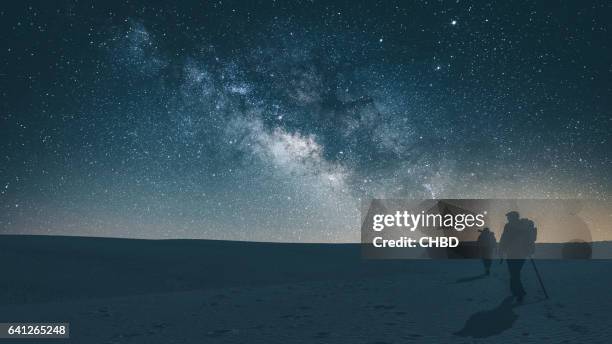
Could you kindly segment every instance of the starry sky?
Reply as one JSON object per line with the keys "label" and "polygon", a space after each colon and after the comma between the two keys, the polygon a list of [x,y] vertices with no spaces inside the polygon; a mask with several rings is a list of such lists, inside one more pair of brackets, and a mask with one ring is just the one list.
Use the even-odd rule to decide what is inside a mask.
{"label": "starry sky", "polygon": [[188,238],[304,242],[358,242],[360,200],[375,198],[566,198],[609,199],[612,192],[612,72],[611,5],[606,1],[522,2],[508,1],[491,4],[455,1],[343,1],[275,1],[162,2],[136,1],[12,3],[0,5],[0,105],[0,233],[100,236],[139,238]]}

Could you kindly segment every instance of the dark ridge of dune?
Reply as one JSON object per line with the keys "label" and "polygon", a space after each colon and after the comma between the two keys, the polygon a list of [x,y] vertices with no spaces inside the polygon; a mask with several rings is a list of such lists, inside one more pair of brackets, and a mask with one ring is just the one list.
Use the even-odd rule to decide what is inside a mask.
{"label": "dark ridge of dune", "polygon": [[240,287],[313,280],[366,278],[372,276],[406,271],[405,261],[374,262],[361,260],[359,244],[310,244],[270,243],[204,240],[149,240],[59,236],[33,236],[1,235],[0,240],[0,267],[3,271],[4,281],[0,287],[0,304],[40,302],[68,299],[127,295],[190,290],[236,286]]}

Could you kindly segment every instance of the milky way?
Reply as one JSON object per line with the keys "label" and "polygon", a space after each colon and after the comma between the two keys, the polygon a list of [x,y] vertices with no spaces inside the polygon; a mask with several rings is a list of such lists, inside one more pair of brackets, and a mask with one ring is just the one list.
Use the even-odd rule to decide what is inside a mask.
{"label": "milky way", "polygon": [[6,233],[84,235],[147,238],[204,238],[242,240],[330,242],[359,240],[359,201],[370,198],[609,198],[612,183],[610,137],[612,88],[608,23],[612,17],[609,5],[573,3],[554,8],[536,4],[487,6],[454,1],[397,5],[392,3],[326,4],[317,2],[170,4],[155,7],[134,3],[89,5],[67,2],[57,9],[47,5],[20,5],[2,10],[2,87],[0,193],[0,232]]}

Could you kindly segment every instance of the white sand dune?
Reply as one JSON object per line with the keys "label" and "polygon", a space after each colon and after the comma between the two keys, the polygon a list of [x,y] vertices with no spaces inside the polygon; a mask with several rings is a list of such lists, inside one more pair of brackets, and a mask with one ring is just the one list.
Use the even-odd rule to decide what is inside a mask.
{"label": "white sand dune", "polygon": [[544,299],[531,266],[525,266],[524,281],[528,294],[524,304],[517,305],[504,299],[509,295],[505,265],[494,264],[493,274],[488,277],[479,276],[482,267],[477,260],[447,261],[361,261],[357,245],[337,245],[263,244],[205,241],[152,241],[61,237],[34,237],[2,236],[0,240],[3,275],[1,291],[0,322],[29,321],[63,321],[71,323],[71,343],[402,343],[608,343],[612,331],[610,286],[612,281],[612,261],[537,261],[551,299]]}

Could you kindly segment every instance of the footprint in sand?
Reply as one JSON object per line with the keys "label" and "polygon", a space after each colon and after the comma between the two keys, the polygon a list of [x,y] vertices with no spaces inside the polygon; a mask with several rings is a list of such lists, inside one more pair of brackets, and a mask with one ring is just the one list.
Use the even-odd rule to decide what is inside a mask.
{"label": "footprint in sand", "polygon": [[216,329],[218,330],[214,330],[207,333],[207,337],[215,338],[220,337],[237,332],[237,331],[230,329]]}
{"label": "footprint in sand", "polygon": [[156,329],[159,329],[160,330],[165,328],[169,325],[166,323],[154,323],[152,327]]}
{"label": "footprint in sand", "polygon": [[325,338],[329,337],[331,333],[330,332],[320,331],[322,332],[317,332],[314,337],[317,338]]}
{"label": "footprint in sand", "polygon": [[108,308],[104,307],[103,307],[99,309],[98,310],[98,314],[103,317],[110,317],[111,315],[111,313]]}
{"label": "footprint in sand", "polygon": [[311,315],[307,314],[285,314],[287,315],[282,315],[281,318],[288,319],[297,320],[302,319],[311,318]]}
{"label": "footprint in sand", "polygon": [[111,337],[111,340],[116,340],[129,339],[143,335],[140,333],[128,333],[126,334],[116,334]]}
{"label": "footprint in sand", "polygon": [[588,333],[588,328],[584,326],[575,324],[572,324],[568,326],[569,329],[580,334],[584,334]]}

